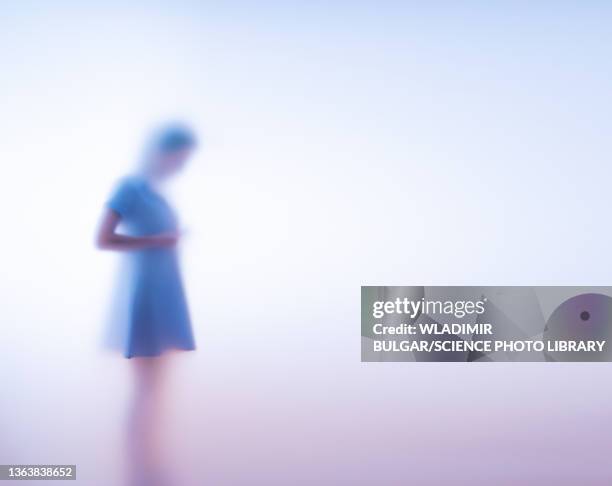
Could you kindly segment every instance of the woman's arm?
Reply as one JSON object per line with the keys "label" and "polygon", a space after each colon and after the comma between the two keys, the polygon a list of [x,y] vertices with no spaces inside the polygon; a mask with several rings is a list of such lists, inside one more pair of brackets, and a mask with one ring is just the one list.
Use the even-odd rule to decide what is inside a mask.
{"label": "woman's arm", "polygon": [[122,217],[117,212],[111,209],[107,209],[103,216],[96,239],[97,246],[101,249],[122,251],[129,250],[135,250],[158,247],[165,247],[174,246],[178,240],[178,234],[174,233],[164,233],[148,236],[136,237],[115,233]]}

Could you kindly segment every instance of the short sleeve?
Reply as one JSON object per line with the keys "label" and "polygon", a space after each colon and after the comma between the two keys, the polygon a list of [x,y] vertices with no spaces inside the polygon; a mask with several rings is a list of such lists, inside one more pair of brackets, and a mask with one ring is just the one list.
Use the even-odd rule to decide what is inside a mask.
{"label": "short sleeve", "polygon": [[136,195],[136,187],[133,181],[127,178],[120,181],[115,187],[110,197],[107,201],[106,206],[115,211],[123,217],[128,215],[133,205]]}

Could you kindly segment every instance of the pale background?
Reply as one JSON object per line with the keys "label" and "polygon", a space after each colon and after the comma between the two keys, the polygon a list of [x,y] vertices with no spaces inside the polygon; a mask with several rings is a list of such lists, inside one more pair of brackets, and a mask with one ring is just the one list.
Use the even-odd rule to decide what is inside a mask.
{"label": "pale background", "polygon": [[0,180],[2,332],[0,378],[0,463],[78,463],[80,485],[118,485],[119,440],[129,387],[127,360],[102,353],[99,342],[117,257],[94,249],[93,237],[102,206],[115,180],[133,167],[148,127],[157,121],[178,116],[191,122],[204,142],[187,171],[173,183],[174,200],[189,233],[181,250],[199,350],[175,361],[173,452],[184,473],[176,485],[401,484],[610,484],[611,389],[609,364],[450,364],[360,363],[360,285],[610,285],[610,98],[612,6],[606,2],[393,2],[389,1],[283,2],[80,2],[68,0],[53,2],[2,2],[0,17],[0,126],[3,168]]}

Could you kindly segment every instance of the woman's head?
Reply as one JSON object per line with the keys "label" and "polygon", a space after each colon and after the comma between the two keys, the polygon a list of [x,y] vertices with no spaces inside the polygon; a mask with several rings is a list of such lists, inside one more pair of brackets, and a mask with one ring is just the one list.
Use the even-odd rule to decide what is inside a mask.
{"label": "woman's head", "polygon": [[173,174],[181,169],[190,155],[197,145],[196,137],[190,128],[183,124],[175,123],[167,124],[160,128],[154,133],[145,158],[144,170],[151,176],[158,178],[163,178]]}

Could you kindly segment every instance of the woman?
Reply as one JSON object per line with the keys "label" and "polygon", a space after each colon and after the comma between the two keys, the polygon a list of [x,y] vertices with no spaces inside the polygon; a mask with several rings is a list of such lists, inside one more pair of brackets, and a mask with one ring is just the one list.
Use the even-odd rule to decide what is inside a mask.
{"label": "woman", "polygon": [[163,181],[180,170],[196,147],[195,137],[189,129],[180,125],[171,125],[160,130],[153,137],[146,151],[139,172],[122,179],[107,202],[97,237],[98,246],[103,249],[120,251],[125,253],[126,274],[122,274],[121,290],[115,311],[112,325],[109,329],[110,344],[132,362],[135,375],[134,398],[128,418],[127,452],[129,485],[165,485],[164,472],[161,466],[161,405],[164,397],[162,379],[167,366],[161,356],[172,350],[194,350],[195,346],[175,248],[179,238],[178,225],[175,213],[158,190]]}
{"label": "woman", "polygon": [[126,304],[115,317],[112,345],[121,350],[126,358],[158,356],[168,350],[191,350],[195,349],[188,310],[181,279],[175,246],[179,238],[176,215],[167,202],[157,190],[161,182],[181,169],[196,146],[195,138],[188,128],[178,125],[172,125],[160,130],[154,137],[145,155],[140,171],[121,180],[108,202],[100,227],[97,240],[99,248],[129,252],[124,282],[129,284],[122,299]]}

